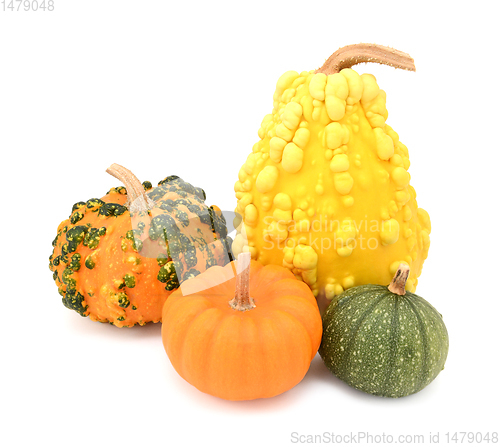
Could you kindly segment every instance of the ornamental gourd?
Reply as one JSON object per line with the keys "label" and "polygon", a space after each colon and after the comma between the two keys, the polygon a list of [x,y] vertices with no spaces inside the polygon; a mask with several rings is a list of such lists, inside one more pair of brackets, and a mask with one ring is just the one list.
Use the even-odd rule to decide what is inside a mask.
{"label": "ornamental gourd", "polygon": [[106,171],[124,183],[125,187],[112,188],[101,200],[95,198],[74,204],[70,217],[59,225],[50,258],[50,267],[64,305],[95,321],[111,323],[119,327],[160,321],[164,302],[183,280],[194,276],[214,265],[224,265],[232,259],[229,246],[232,241],[228,238],[224,217],[217,207],[207,207],[204,202],[206,193],[200,188],[196,188],[176,176],[170,176],[159,182],[158,187],[153,188],[150,182],[141,183],[130,171],[115,163]]}
{"label": "ornamental gourd", "polygon": [[[222,267],[213,267],[198,276],[187,281],[169,297],[164,306],[162,324],[162,337],[165,349],[173,366],[180,376],[201,391],[227,400],[247,400],[274,396],[288,390],[300,382],[306,373],[321,341],[322,328],[320,314],[315,299],[310,290],[303,282],[297,281],[288,269],[274,265],[262,266],[259,262],[251,261],[249,253],[241,253],[236,261]],[[200,291],[191,294],[188,289]]]}
{"label": "ornamental gourd", "polygon": [[387,123],[386,95],[371,74],[359,75],[349,67],[360,62],[375,62],[414,71],[413,61],[407,54],[377,45],[360,44],[345,47],[334,53],[319,70],[302,72],[288,71],[277,82],[272,113],[265,116],[258,132],[260,138],[240,170],[234,187],[238,201],[236,211],[243,217],[233,244],[234,254],[249,250],[253,258],[264,264],[284,265],[309,286],[323,309],[334,296],[355,285],[372,283],[388,284],[401,261],[411,266],[411,274],[407,284],[408,290],[414,291],[429,248],[430,219],[427,212],[417,206],[415,190],[410,186],[408,150],[391,127]]}
{"label": "ornamental gourd", "polygon": [[420,391],[435,379],[444,367],[448,352],[449,342],[447,330],[442,318],[435,308],[421,297],[405,290],[405,284],[410,269],[407,265],[401,264],[389,286],[373,285],[363,285],[354,287],[346,291],[330,304],[323,317],[323,336],[319,352],[326,366],[338,377],[351,386],[370,394],[394,398],[406,396]]}

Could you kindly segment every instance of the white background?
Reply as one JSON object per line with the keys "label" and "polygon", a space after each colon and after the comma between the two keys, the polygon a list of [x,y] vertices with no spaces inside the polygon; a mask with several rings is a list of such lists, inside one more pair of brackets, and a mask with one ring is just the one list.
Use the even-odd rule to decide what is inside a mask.
{"label": "white background", "polygon": [[[498,26],[492,2],[411,2],[358,1],[170,2],[163,0],[55,0],[54,12],[0,12],[0,140],[2,171],[0,369],[0,442],[2,446],[158,445],[280,446],[293,445],[294,436],[367,432],[372,435],[425,435],[440,433],[440,444],[445,444],[447,432],[499,432],[498,415],[499,296],[498,279],[498,104]],[[410,150],[410,171],[420,206],[428,211],[432,220],[431,248],[416,290],[442,313],[450,335],[450,349],[446,368],[431,385],[416,395],[396,400],[377,398],[351,389],[330,375],[317,356],[304,380],[292,390],[269,400],[232,403],[200,393],[177,375],[164,352],[158,324],[124,330],[90,321],[63,307],[47,264],[58,223],[67,217],[74,202],[101,196],[118,182],[104,172],[113,161],[132,169],[140,179],[156,182],[173,173],[206,190],[208,203],[232,210],[236,204],[233,188],[239,170],[255,142],[262,117],[271,111],[275,82],[284,71],[317,69],[338,47],[361,42],[379,43],[405,51],[416,60],[416,74],[373,64],[354,67],[358,73],[371,72],[387,93],[388,121]]]}

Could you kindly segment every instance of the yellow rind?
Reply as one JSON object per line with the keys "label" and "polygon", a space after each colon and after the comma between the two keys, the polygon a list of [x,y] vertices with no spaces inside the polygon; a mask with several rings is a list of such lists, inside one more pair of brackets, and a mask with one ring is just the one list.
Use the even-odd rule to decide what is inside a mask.
{"label": "yellow rind", "polygon": [[274,96],[273,112],[265,116],[258,133],[260,138],[239,173],[234,192],[238,200],[236,211],[244,217],[234,241],[233,250],[236,256],[242,251],[251,251],[253,259],[265,264],[283,265],[308,284],[318,298],[331,299],[346,289],[361,284],[390,284],[395,268],[403,261],[411,267],[406,289],[414,293],[429,247],[430,220],[427,212],[417,206],[415,190],[410,186],[408,149],[399,141],[397,133],[387,124],[386,96],[372,75],[364,74],[360,76],[351,68],[332,75],[288,71],[279,79]]}

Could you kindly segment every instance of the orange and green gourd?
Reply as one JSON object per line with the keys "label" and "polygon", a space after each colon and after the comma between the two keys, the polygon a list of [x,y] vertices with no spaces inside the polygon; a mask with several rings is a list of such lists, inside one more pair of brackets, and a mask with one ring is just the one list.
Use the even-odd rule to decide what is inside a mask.
{"label": "orange and green gourd", "polygon": [[368,44],[346,46],[334,53],[320,69],[302,72],[288,71],[277,82],[272,113],[265,116],[258,132],[260,138],[240,170],[234,188],[238,202],[236,210],[242,217],[233,245],[234,255],[248,250],[254,259],[264,264],[275,264],[287,267],[300,279],[309,285],[323,310],[333,297],[354,286],[362,284],[388,284],[401,262],[411,267],[411,274],[406,284],[408,291],[414,292],[430,245],[429,235],[431,227],[428,213],[417,206],[415,190],[410,185],[408,148],[399,140],[398,134],[387,124],[386,95],[371,74],[358,75],[350,66],[363,62],[375,62],[407,70],[415,70],[412,58],[407,54],[385,47]]}
{"label": "orange and green gourd", "polygon": [[130,171],[114,163],[107,172],[120,180],[125,186],[113,188],[101,199],[96,198],[74,204],[70,217],[59,225],[50,258],[50,267],[64,305],[95,321],[106,322],[122,327],[161,321],[161,313],[164,302],[183,280],[194,276],[214,265],[225,265],[232,259],[225,221],[219,208],[205,206],[205,192],[185,182],[177,176],[170,176],[159,182],[158,187],[153,188],[150,182],[141,183]]}

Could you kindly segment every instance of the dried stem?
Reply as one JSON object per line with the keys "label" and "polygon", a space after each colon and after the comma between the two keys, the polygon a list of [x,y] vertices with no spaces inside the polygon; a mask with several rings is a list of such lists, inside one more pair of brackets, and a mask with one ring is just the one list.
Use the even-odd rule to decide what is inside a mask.
{"label": "dried stem", "polygon": [[405,289],[406,282],[410,272],[410,269],[408,265],[401,263],[398,268],[394,277],[388,288],[390,292],[400,295],[405,295],[406,292]]}
{"label": "dried stem", "polygon": [[321,68],[315,71],[318,73],[323,73],[327,75],[336,73],[345,68],[349,68],[357,64],[367,62],[372,62],[387,65],[396,68],[412,71],[416,70],[413,59],[406,53],[384,46],[373,44],[360,44],[349,45],[339,49],[328,58]]}
{"label": "dried stem", "polygon": [[235,296],[229,303],[229,304],[234,310],[245,311],[252,309],[256,307],[254,301],[250,296],[250,266],[251,254],[247,252],[248,253],[239,253],[237,261],[237,272]]}
{"label": "dried stem", "polygon": [[129,170],[118,164],[114,163],[105,171],[109,174],[113,176],[122,182],[126,188],[128,197],[127,206],[130,212],[134,212],[147,211],[155,205],[146,194],[143,186],[136,176]]}

